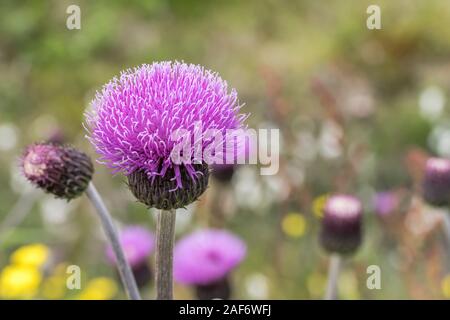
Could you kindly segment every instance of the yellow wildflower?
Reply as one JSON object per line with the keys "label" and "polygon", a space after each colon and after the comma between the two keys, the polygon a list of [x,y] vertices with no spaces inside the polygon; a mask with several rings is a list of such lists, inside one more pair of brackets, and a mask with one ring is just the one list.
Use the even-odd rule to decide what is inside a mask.
{"label": "yellow wildflower", "polygon": [[17,265],[21,265],[33,267],[38,268],[42,267],[48,259],[50,255],[50,251],[48,247],[42,244],[36,243],[37,244],[32,244],[21,247],[14,252],[13,253],[10,258],[11,263]]}
{"label": "yellow wildflower", "polygon": [[93,279],[89,281],[86,287],[80,294],[78,298],[81,300],[105,300],[112,299],[116,294],[118,290],[116,283],[112,279],[104,277],[99,277]]}
{"label": "yellow wildflower", "polygon": [[64,298],[66,291],[66,278],[62,276],[58,275],[53,275],[45,280],[42,286],[42,296],[47,299],[52,299],[52,300]]}
{"label": "yellow wildflower", "polygon": [[35,268],[30,266],[22,265],[10,265],[5,267],[2,271],[0,275],[0,296],[7,299],[22,298],[26,299],[31,298],[35,295],[42,280],[41,272]]}
{"label": "yellow wildflower", "polygon": [[327,280],[326,276],[322,274],[317,272],[313,272],[308,276],[307,281],[307,288],[312,298],[317,298],[322,297],[325,291],[326,284]]}
{"label": "yellow wildflower", "polygon": [[287,235],[292,237],[295,238],[299,238],[305,234],[307,223],[303,215],[298,213],[289,213],[283,218],[282,223],[282,229]]}
{"label": "yellow wildflower", "polygon": [[450,299],[450,274],[447,274],[442,281],[442,285],[441,286],[444,297]]}
{"label": "yellow wildflower", "polygon": [[323,217],[323,212],[327,199],[328,201],[329,194],[324,194],[317,197],[313,200],[312,208],[313,212],[316,217],[321,218]]}
{"label": "yellow wildflower", "polygon": [[360,293],[358,287],[358,281],[356,276],[354,272],[352,271],[343,271],[339,277],[338,282],[338,286],[340,295],[342,299],[355,300],[360,299]]}

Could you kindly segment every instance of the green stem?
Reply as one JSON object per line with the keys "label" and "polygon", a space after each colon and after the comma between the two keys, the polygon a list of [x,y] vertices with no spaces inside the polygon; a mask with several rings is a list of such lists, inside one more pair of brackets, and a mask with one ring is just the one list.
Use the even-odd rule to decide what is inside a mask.
{"label": "green stem", "polygon": [[175,232],[176,210],[160,210],[158,213],[156,234],[157,232],[156,253],[156,272],[155,276],[156,278],[157,300],[173,300],[173,248],[175,236]]}
{"label": "green stem", "polygon": [[104,230],[115,255],[117,268],[126,292],[128,296],[131,300],[141,300],[141,298],[130,266],[126,258],[122,247],[120,243],[118,235],[111,216],[102,199],[94,185],[90,183],[86,191],[88,197],[91,201],[97,212]]}
{"label": "green stem", "polygon": [[325,295],[324,300],[336,300],[338,299],[337,294],[338,289],[337,286],[338,278],[340,270],[341,262],[341,258],[339,254],[332,254],[330,257],[329,266],[328,277],[328,281]]}
{"label": "green stem", "polygon": [[445,210],[443,213],[442,217],[443,219],[443,226],[446,239],[447,243],[447,248],[450,249],[450,212],[449,210]]}

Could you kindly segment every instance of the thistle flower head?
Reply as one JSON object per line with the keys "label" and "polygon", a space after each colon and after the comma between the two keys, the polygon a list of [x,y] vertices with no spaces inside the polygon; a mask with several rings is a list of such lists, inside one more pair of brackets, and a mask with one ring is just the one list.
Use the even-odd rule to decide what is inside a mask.
{"label": "thistle flower head", "polygon": [[209,229],[195,232],[181,240],[176,245],[174,251],[174,277],[179,283],[198,285],[207,285],[219,281],[227,276],[244,258],[246,254],[246,246],[238,237],[225,230]]}
{"label": "thistle flower head", "polygon": [[423,196],[425,200],[432,205],[439,206],[447,206],[450,202],[450,160],[441,158],[429,158],[426,163],[423,184]]}
{"label": "thistle flower head", "polygon": [[336,195],[330,197],[325,204],[323,222],[322,220],[321,243],[325,250],[342,254],[348,254],[354,252],[359,246],[361,242],[362,206],[361,202],[355,197],[348,195]]}
{"label": "thistle flower head", "polygon": [[[123,248],[126,257],[131,267],[136,267],[143,263],[145,263],[154,250],[155,242],[154,235],[149,231],[145,228],[138,226],[129,226],[121,231],[119,236],[119,240]],[[108,259],[111,264],[116,264],[116,259],[112,248],[109,244],[106,249],[106,254]]]}
{"label": "thistle flower head", "polygon": [[70,200],[77,197],[83,193],[91,180],[94,169],[90,158],[85,154],[71,147],[53,144],[43,143],[41,144],[34,144],[27,147],[21,158],[20,164],[23,174],[31,183],[47,192],[55,195],[56,197]]}
{"label": "thistle flower head", "polygon": [[[206,188],[209,172],[203,160],[195,157],[198,152],[203,153],[212,142],[213,138],[205,136],[209,129],[219,130],[225,136],[228,129],[238,129],[242,127],[245,115],[239,114],[240,107],[235,89],[229,90],[226,82],[216,74],[200,66],[176,62],[160,62],[127,70],[104,86],[91,103],[92,110],[86,114],[89,139],[100,156],[99,161],[105,164],[116,172],[122,172],[129,177],[130,188],[138,199],[149,206],[164,209],[171,209],[185,206],[197,198],[203,191],[197,186],[194,192],[189,188],[196,184]],[[183,149],[183,163],[173,162],[172,152],[186,137],[192,146],[187,150]],[[155,194],[158,198],[144,196],[142,192]],[[169,192],[178,194],[168,197]],[[136,182],[142,184],[137,187]],[[144,181],[148,186],[143,186]]]}

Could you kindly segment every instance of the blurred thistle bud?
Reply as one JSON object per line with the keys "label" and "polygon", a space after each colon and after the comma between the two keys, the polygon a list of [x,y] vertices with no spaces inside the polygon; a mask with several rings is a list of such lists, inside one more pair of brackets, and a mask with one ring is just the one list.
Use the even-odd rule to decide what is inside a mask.
{"label": "blurred thistle bud", "polygon": [[182,183],[182,187],[177,187],[177,182],[168,172],[164,175],[151,178],[143,171],[135,171],[127,177],[130,190],[137,199],[148,206],[164,210],[176,209],[185,207],[199,198],[207,188],[209,177],[209,169],[207,164],[194,164],[193,167],[196,173],[191,175],[184,166],[179,166],[179,176]]}
{"label": "blurred thistle bud", "polygon": [[230,280],[226,277],[214,282],[206,284],[199,284],[195,286],[195,291],[196,297],[200,300],[206,300],[219,299],[226,300],[230,299],[232,294],[231,289]]}
{"label": "blurred thistle bud", "polygon": [[230,180],[231,181],[235,171],[236,171],[236,165],[232,164],[214,164],[210,167],[212,167],[211,173],[212,177],[218,181],[219,182],[225,184],[230,183]]}
{"label": "blurred thistle bud", "polygon": [[422,187],[423,189],[423,197],[425,201],[432,205],[437,206],[448,206],[450,202],[450,160],[441,158],[429,158],[426,163],[425,168],[424,178]]}
{"label": "blurred thistle bud", "polygon": [[85,191],[91,181],[94,169],[91,160],[86,154],[68,146],[64,146],[48,143],[32,144],[27,147],[21,158],[20,164],[23,174],[32,184],[48,193],[52,194],[59,198],[70,200],[79,196]]}
{"label": "blurred thistle bud", "polygon": [[[225,145],[223,152],[222,158],[220,163],[215,163],[211,164],[211,176],[217,181],[223,184],[229,184],[231,181],[235,173],[239,168],[242,164],[249,163],[256,163],[257,143],[250,138],[248,138],[244,132],[236,137],[235,145],[229,150]],[[234,160],[229,162],[230,156]]]}
{"label": "blurred thistle bud", "polygon": [[324,249],[330,253],[346,254],[350,254],[354,253],[361,243],[362,237],[362,203],[356,198],[349,195],[336,195],[330,197],[325,204],[323,221],[322,222],[322,228],[320,236],[321,243]]}

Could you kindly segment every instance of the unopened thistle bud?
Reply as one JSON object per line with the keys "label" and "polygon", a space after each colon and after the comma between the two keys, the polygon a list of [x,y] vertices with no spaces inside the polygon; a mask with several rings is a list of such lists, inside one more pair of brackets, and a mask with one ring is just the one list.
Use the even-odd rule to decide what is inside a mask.
{"label": "unopened thistle bud", "polygon": [[362,206],[359,200],[353,196],[345,195],[335,195],[337,196],[332,196],[328,199],[324,209],[324,215],[322,223],[322,228],[320,237],[321,243],[325,250],[331,253],[346,254],[350,254],[354,253],[361,243],[362,237]]}
{"label": "unopened thistle bud", "polygon": [[54,195],[58,198],[62,198],[70,200],[79,196],[85,191],[91,181],[94,169],[90,158],[85,154],[71,147],[52,144],[43,143],[31,145],[27,147],[21,159],[21,165],[23,173],[30,182],[37,187],[42,189],[46,192]]}
{"label": "unopened thistle bud", "polygon": [[438,158],[429,158],[426,163],[423,184],[423,197],[425,201],[432,205],[437,206],[445,206],[449,205],[450,201],[450,160],[446,159]]}

